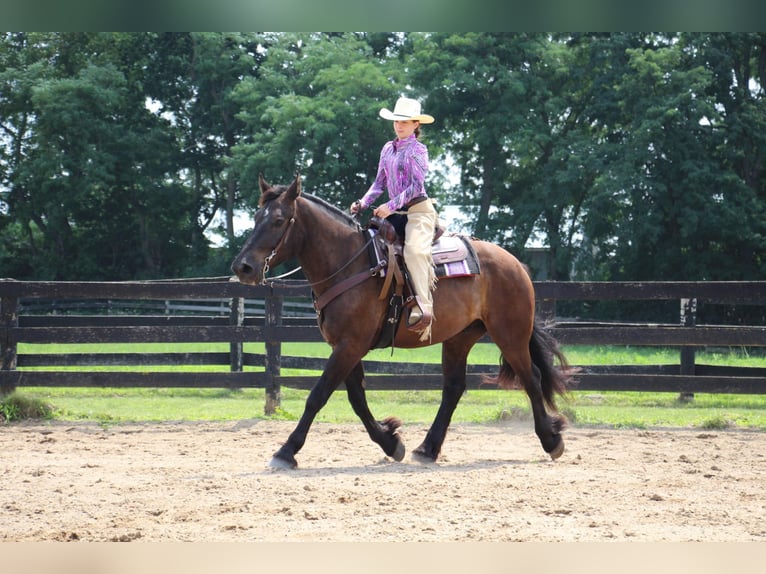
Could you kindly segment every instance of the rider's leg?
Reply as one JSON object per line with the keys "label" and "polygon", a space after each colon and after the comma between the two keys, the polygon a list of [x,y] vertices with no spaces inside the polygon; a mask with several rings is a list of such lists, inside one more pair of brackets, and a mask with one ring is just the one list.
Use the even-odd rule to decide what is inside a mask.
{"label": "rider's leg", "polygon": [[433,317],[433,301],[431,292],[436,283],[436,279],[431,252],[437,216],[431,200],[427,200],[416,204],[410,207],[407,213],[407,223],[405,231],[404,260],[410,275],[417,300],[417,304],[412,308],[408,325],[415,326],[417,330],[421,332],[421,340],[427,340],[430,336],[430,323]]}

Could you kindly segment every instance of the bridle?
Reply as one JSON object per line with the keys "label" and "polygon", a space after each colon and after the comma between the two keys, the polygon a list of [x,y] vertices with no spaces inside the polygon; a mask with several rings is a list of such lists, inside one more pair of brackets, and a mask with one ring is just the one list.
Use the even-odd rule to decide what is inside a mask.
{"label": "bridle", "polygon": [[[293,215],[288,222],[287,226],[280,239],[270,253],[264,260],[261,283],[263,285],[267,285],[268,283],[266,275],[270,269],[270,263],[277,254],[278,250],[284,245],[295,221],[295,212],[297,212],[297,203],[296,201]],[[296,269],[275,279],[286,276],[295,272],[300,269],[300,267]]]}
{"label": "bridle", "polygon": [[[276,280],[282,279],[300,271],[303,268],[300,266],[288,272],[268,280],[266,276],[270,268],[270,263],[277,254],[278,250],[284,245],[295,222],[295,216],[297,212],[298,203],[295,201],[294,213],[288,222],[287,226],[281,237],[269,255],[264,260],[264,265],[262,271],[261,285],[273,285]],[[343,265],[329,276],[319,281],[308,283],[308,286],[313,288],[332,279],[342,272],[367,250],[368,246],[372,243],[373,239],[371,236],[370,239]],[[370,276],[374,275],[373,270],[370,270]]]}

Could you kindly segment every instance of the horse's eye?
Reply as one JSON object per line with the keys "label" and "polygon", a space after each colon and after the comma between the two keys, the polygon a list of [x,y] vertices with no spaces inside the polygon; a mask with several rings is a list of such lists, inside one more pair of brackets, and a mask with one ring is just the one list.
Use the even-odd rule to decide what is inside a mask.
{"label": "horse's eye", "polygon": [[279,227],[283,225],[285,221],[284,217],[278,217],[273,221],[273,225],[276,227]]}

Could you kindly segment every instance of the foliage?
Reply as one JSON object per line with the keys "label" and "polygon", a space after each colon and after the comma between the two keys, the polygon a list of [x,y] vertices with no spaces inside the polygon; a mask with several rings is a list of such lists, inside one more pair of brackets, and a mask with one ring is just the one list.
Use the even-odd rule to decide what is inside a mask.
{"label": "foliage", "polygon": [[[143,37],[116,35],[43,34],[27,36],[13,47],[35,46],[53,64],[43,72],[33,65],[21,73],[38,70],[37,76],[24,87],[23,104],[13,116],[1,115],[7,132],[11,132],[14,153],[2,180],[8,184],[6,220],[16,225],[0,227],[1,231],[22,232],[26,237],[11,236],[23,249],[13,258],[11,272],[25,278],[64,279],[76,276],[94,279],[121,279],[180,274],[187,259],[195,254],[190,241],[195,224],[188,215],[191,205],[185,187],[168,176],[178,157],[175,141],[162,120],[147,110],[140,71],[146,63],[141,57]],[[18,69],[6,67],[1,79],[6,86],[13,86]]]}
{"label": "foliage", "polygon": [[[224,273],[242,238],[234,216],[256,209],[259,172],[272,182],[286,182],[299,170],[306,189],[343,208],[367,189],[374,175],[381,146],[393,134],[376,112],[403,94],[419,98],[438,122],[423,129],[432,160],[429,191],[442,202],[459,205],[475,236],[502,244],[528,261],[530,246],[544,246],[546,259],[534,262],[532,272],[550,279],[632,280],[762,280],[766,272],[766,33],[51,33],[0,33],[0,264],[0,275],[24,279],[132,279]],[[217,237],[224,244],[213,248],[210,237]]]}
{"label": "foliage", "polygon": [[243,81],[233,94],[241,109],[238,116],[245,124],[249,133],[236,147],[234,161],[241,176],[240,180],[248,205],[256,206],[258,198],[257,174],[262,173],[273,183],[285,182],[298,170],[305,178],[304,188],[337,205],[348,205],[363,194],[374,178],[380,149],[385,141],[393,136],[390,125],[376,116],[382,102],[392,102],[396,97],[399,72],[377,56],[369,43],[354,34],[284,35],[273,38],[267,50],[268,56],[258,77]]}
{"label": "foliage", "polygon": [[52,419],[55,413],[55,409],[44,401],[38,398],[28,396],[16,392],[0,398],[0,422],[11,422],[29,419]]}
{"label": "foliage", "polygon": [[[764,269],[759,254],[762,249],[762,207],[755,199],[758,191],[749,185],[745,174],[735,169],[727,150],[741,148],[731,124],[736,121],[716,92],[715,79],[709,63],[714,60],[700,35],[683,35],[679,37],[654,37],[625,49],[625,58],[620,64],[617,89],[609,93],[611,111],[600,119],[606,125],[607,149],[618,149],[609,165],[609,180],[598,181],[607,187],[588,206],[584,228],[590,251],[597,253],[589,265],[597,278],[663,279],[670,280],[741,279],[762,277]],[[731,77],[724,91],[731,90]]]}

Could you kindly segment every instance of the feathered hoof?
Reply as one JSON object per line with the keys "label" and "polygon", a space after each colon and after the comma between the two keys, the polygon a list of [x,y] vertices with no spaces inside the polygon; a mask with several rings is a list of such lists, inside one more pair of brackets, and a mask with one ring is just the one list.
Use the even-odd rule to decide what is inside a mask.
{"label": "feathered hoof", "polygon": [[297,461],[291,457],[291,460],[286,460],[283,458],[274,455],[270,461],[268,467],[276,469],[286,469],[290,470],[298,468]]}
{"label": "feathered hoof", "polygon": [[552,460],[556,460],[561,457],[565,449],[565,445],[562,437],[559,442],[554,449],[549,452],[549,454]]}
{"label": "feathered hoof", "polygon": [[411,457],[413,461],[423,464],[434,464],[436,461],[436,457],[430,456],[422,449],[418,448],[413,451]]}
{"label": "feathered hoof", "polygon": [[406,449],[403,442],[400,439],[397,444],[394,452],[391,456],[395,461],[400,462],[403,460],[406,452]]}
{"label": "feathered hoof", "polygon": [[391,457],[397,462],[401,462],[405,456],[406,448],[399,435],[399,430],[402,425],[402,421],[396,417],[389,417],[379,422],[382,430],[388,435],[395,440],[395,446],[393,452],[388,452],[388,446],[381,443],[387,455]]}

